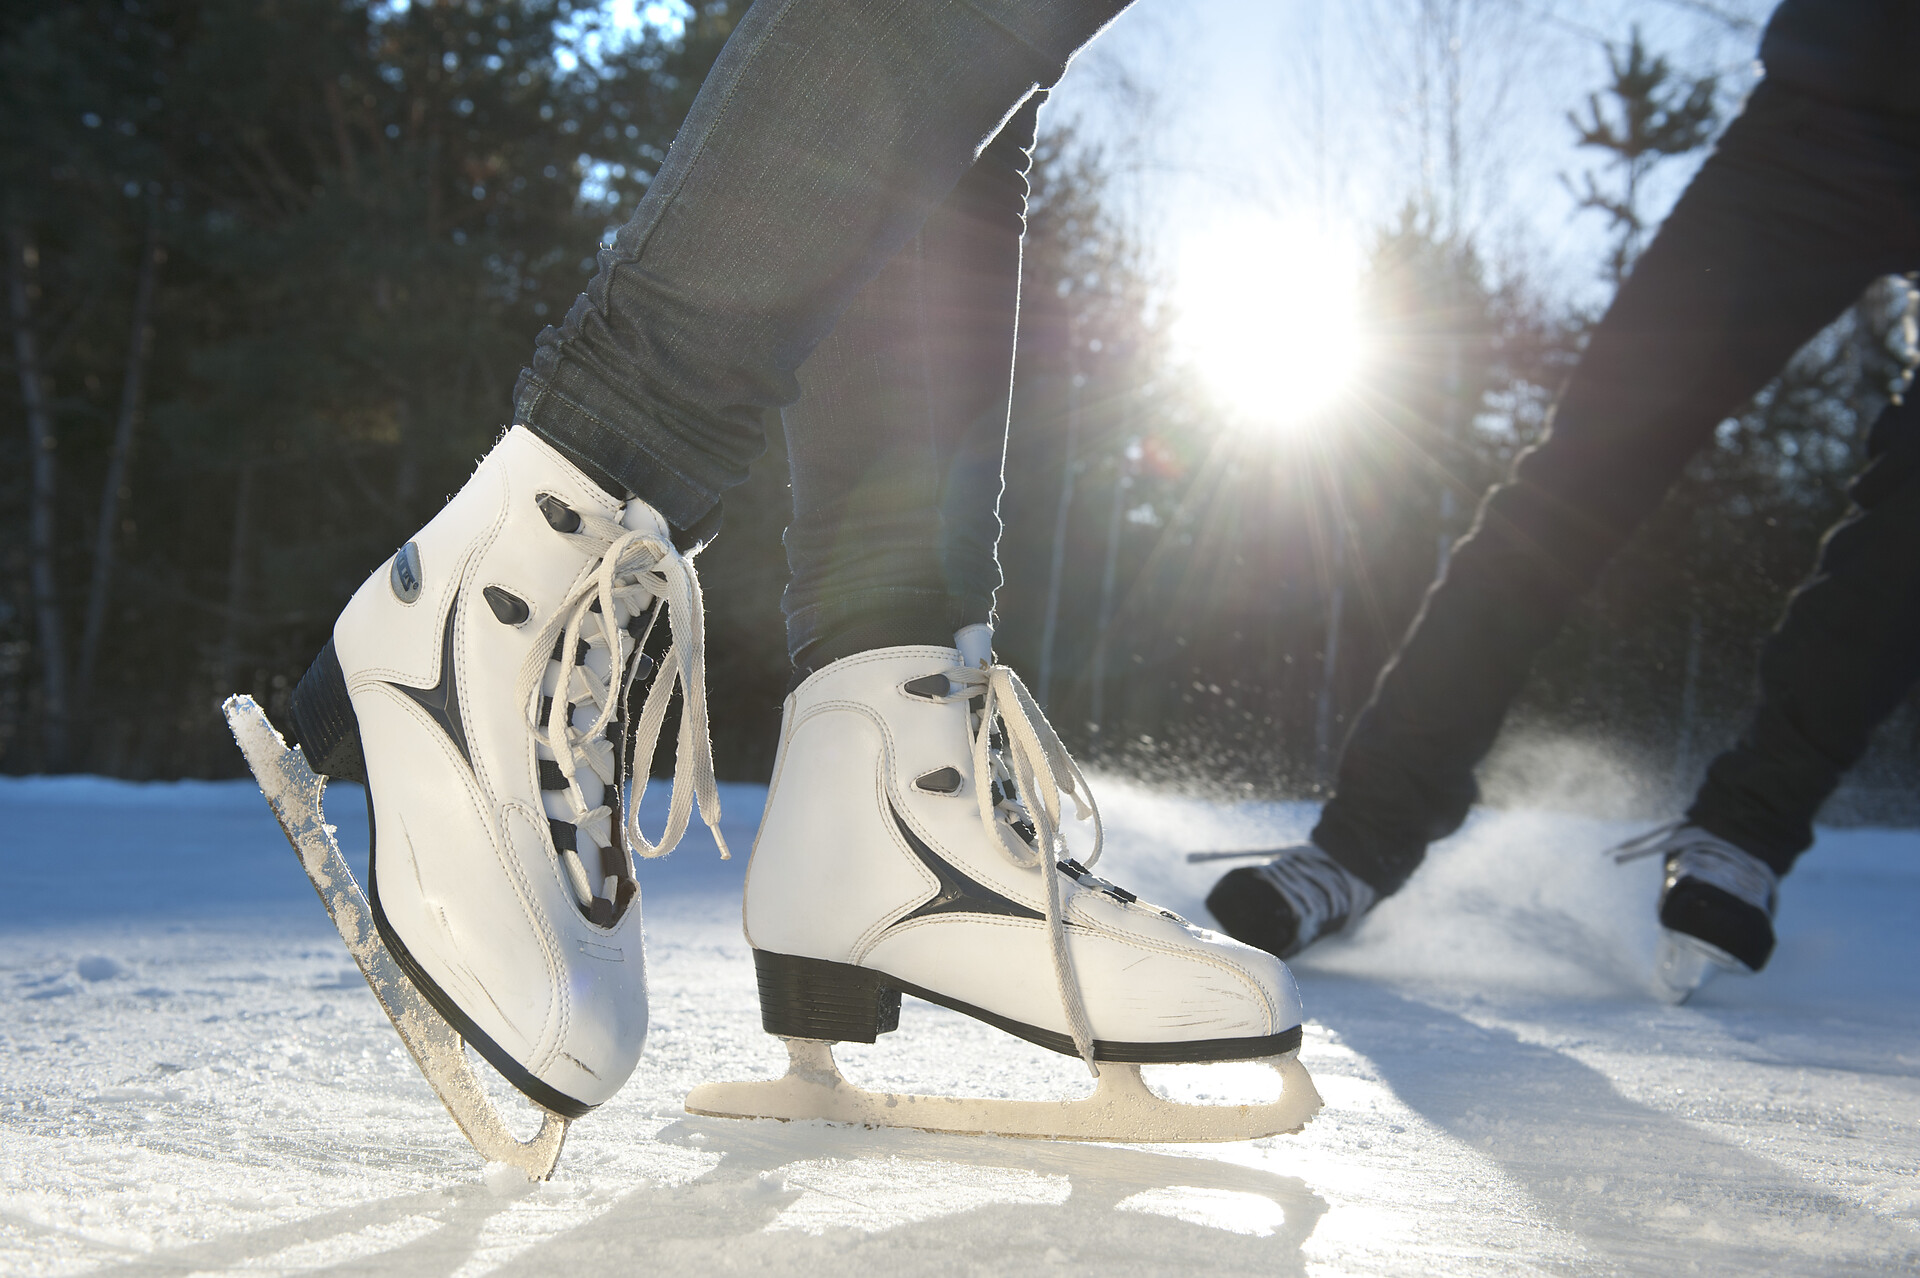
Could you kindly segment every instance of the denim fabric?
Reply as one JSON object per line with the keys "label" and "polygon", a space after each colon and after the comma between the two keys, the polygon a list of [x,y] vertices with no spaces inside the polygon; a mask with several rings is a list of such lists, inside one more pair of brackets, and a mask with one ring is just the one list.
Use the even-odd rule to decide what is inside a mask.
{"label": "denim fabric", "polygon": [[743,18],[709,76],[646,197],[600,258],[599,271],[560,326],[544,331],[516,389],[516,416],[558,448],[632,489],[682,529],[705,519],[764,447],[762,412],[792,404],[800,395],[799,368],[863,289],[914,235],[1027,97],[1058,80],[1073,53],[1125,8],[1127,0],[955,0],[949,3],[904,3],[900,0],[758,0]]}
{"label": "denim fabric", "polygon": [[793,519],[785,538],[792,579],[784,598],[791,654],[801,673],[863,648],[898,643],[948,643],[959,626],[989,621],[1001,576],[995,553],[1019,294],[1019,270],[1029,164],[1043,92],[1024,103],[914,238],[894,256],[800,370],[801,398],[782,415],[791,450]]}
{"label": "denim fabric", "polygon": [[[1517,460],[1511,479],[1491,491],[1356,723],[1313,840],[1384,895],[1396,889],[1421,861],[1427,843],[1457,829],[1475,795],[1473,768],[1487,753],[1535,654],[1555,636],[1571,606],[1724,418],[1877,277],[1920,267],[1920,121],[1855,111],[1770,82],[1758,88],[1644,254],[1595,332],[1542,440]],[[1791,791],[1805,811],[1753,816],[1775,830],[1809,823],[1843,751],[1775,753],[1773,767],[1811,770]],[[1880,640],[1875,634],[1831,634],[1810,661],[1860,662]],[[1859,721],[1835,736],[1851,741],[1885,712],[1884,697],[1858,697],[1846,713]],[[1862,537],[1896,525],[1885,520],[1862,525]]]}

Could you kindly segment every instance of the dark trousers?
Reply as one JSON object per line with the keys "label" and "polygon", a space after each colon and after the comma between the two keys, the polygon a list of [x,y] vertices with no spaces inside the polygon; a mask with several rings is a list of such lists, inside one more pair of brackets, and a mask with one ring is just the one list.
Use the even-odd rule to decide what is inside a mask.
{"label": "dark trousers", "polygon": [[[1473,777],[1538,651],[1717,425],[1879,276],[1920,268],[1920,122],[1844,108],[1775,83],[1762,84],[1691,184],[1602,319],[1542,438],[1487,497],[1356,723],[1313,839],[1381,893],[1395,891],[1422,859],[1426,845],[1458,828],[1476,794]],[[1738,747],[1715,763],[1692,816],[1783,870],[1810,841],[1812,816],[1914,676],[1920,641],[1920,493],[1907,457],[1912,434],[1901,411],[1877,429],[1877,457],[1856,490],[1857,509],[1826,541],[1817,573],[1797,594],[1763,661],[1760,707]]]}
{"label": "dark trousers", "polygon": [[544,330],[515,390],[515,417],[613,488],[634,491],[680,530],[702,538],[717,526],[722,493],[741,482],[764,446],[764,413],[783,409],[794,483],[794,518],[787,544],[794,581],[786,599],[790,650],[802,666],[867,645],[950,641],[954,625],[987,619],[999,575],[993,552],[1011,372],[1026,168],[1038,102],[1078,50],[1126,7],[1129,0],[993,0],[903,5],[887,0],[756,0],[729,39],[641,204],[599,258],[599,270],[561,324]]}
{"label": "dark trousers", "polygon": [[1024,102],[1059,79],[1073,54],[1125,8],[1127,0],[978,0],[949,4],[900,4],[885,0],[755,0],[716,61],[647,194],[600,258],[598,271],[562,323],[543,332],[515,390],[518,417],[560,449],[630,487],[683,530],[700,524],[763,448],[762,414],[799,399],[798,369],[890,259],[915,236]]}
{"label": "dark trousers", "polygon": [[1714,760],[1687,819],[1755,854],[1783,875],[1812,840],[1812,818],[1848,768],[1865,752],[1873,731],[1920,677],[1920,402],[1910,390],[1903,404],[1891,406],[1876,421],[1868,442],[1869,465],[1850,487],[1851,509],[1823,540],[1815,571],[1796,591],[1761,654],[1759,706],[1736,746]]}
{"label": "dark trousers", "polygon": [[799,371],[800,399],[782,412],[790,448],[793,517],[784,537],[791,577],[783,599],[791,655],[800,673],[867,648],[913,643],[948,644],[960,626],[990,622],[1001,577],[996,551],[1014,355],[1028,170],[1044,91],[1023,103],[947,198],[865,289]]}

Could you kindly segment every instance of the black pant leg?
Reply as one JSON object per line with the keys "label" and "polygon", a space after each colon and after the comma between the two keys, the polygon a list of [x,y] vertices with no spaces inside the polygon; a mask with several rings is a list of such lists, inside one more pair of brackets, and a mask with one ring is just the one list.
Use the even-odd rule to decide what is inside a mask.
{"label": "black pant leg", "polygon": [[1458,828],[1475,796],[1473,769],[1488,751],[1537,651],[1553,639],[1570,609],[1720,421],[1879,275],[1909,268],[1920,240],[1920,157],[1914,128],[1825,104],[1780,87],[1762,85],[1688,189],[1597,328],[1542,440],[1518,459],[1510,480],[1491,491],[1359,717],[1343,755],[1336,792],[1314,833],[1314,840],[1382,893],[1394,891],[1421,861],[1427,843]]}
{"label": "black pant leg", "polygon": [[1875,423],[1869,441],[1869,465],[1851,487],[1852,509],[1824,538],[1813,574],[1794,592],[1778,628],[1767,638],[1760,662],[1760,698],[1753,718],[1735,747],[1715,759],[1688,815],[1689,820],[1755,854],[1783,875],[1812,840],[1812,821],[1843,775],[1864,754],[1873,733],[1920,676],[1920,399],[1910,393],[1905,404],[1890,406]]}

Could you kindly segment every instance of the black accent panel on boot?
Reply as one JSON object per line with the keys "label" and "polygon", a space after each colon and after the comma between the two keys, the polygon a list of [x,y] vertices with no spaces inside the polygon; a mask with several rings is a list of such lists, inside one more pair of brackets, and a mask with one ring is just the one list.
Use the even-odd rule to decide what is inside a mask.
{"label": "black accent panel on boot", "polygon": [[946,861],[921,839],[890,803],[890,810],[897,827],[908,846],[938,881],[939,889],[933,897],[888,926],[895,927],[915,919],[942,914],[965,913],[1044,921],[1046,915],[1011,899],[974,879]]}
{"label": "black accent panel on boot", "polygon": [[388,684],[418,703],[440,726],[465,760],[471,765],[472,758],[465,731],[458,692],[455,665],[455,626],[459,608],[458,595],[448,604],[441,647],[441,669],[439,681],[432,687],[423,689],[396,683]]}
{"label": "black accent panel on boot", "polygon": [[1284,959],[1296,952],[1300,920],[1282,894],[1253,867],[1242,867],[1223,876],[1208,895],[1205,904],[1224,932],[1235,939]]}
{"label": "black accent panel on boot", "polygon": [[1711,944],[1757,972],[1763,968],[1776,944],[1772,924],[1766,912],[1713,885],[1694,878],[1681,878],[1663,897],[1658,918],[1664,927]]}
{"label": "black accent panel on boot", "polygon": [[898,1027],[900,992],[885,985],[880,974],[867,969],[831,961],[784,955],[755,949],[754,955],[764,1031],[781,1037],[871,1043],[882,1033],[891,1032]]}
{"label": "black accent panel on boot", "polygon": [[357,724],[340,664],[331,637],[293,691],[291,705],[295,743],[300,744],[307,763],[316,773],[335,779],[366,783],[366,767]]}

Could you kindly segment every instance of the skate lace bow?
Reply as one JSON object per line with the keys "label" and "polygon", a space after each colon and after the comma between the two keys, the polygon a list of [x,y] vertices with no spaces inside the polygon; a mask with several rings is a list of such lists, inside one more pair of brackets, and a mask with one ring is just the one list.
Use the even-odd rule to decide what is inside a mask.
{"label": "skate lace bow", "polygon": [[[1067,858],[1061,830],[1061,795],[1072,797],[1078,820],[1093,822],[1093,846],[1080,865],[1090,867],[1098,861],[1104,841],[1101,820],[1087,781],[1019,676],[1006,666],[948,670],[951,699],[983,698],[972,732],[973,775],[980,817],[990,839],[1015,866],[1041,869],[1046,888],[1046,918],[1055,973],[1075,1047],[1096,1078],[1092,1033],[1066,941],[1057,864]],[[1032,841],[1022,837],[1021,825],[1031,828]]]}
{"label": "skate lace bow", "polygon": [[[730,854],[720,828],[720,807],[712,760],[704,672],[703,598],[692,558],[652,531],[632,530],[587,511],[578,511],[582,526],[569,536],[599,543],[599,560],[562,602],[537,639],[521,678],[521,696],[535,740],[550,752],[566,782],[576,825],[604,847],[612,846],[613,809],[605,802],[589,806],[578,780],[583,768],[603,782],[603,794],[617,795],[616,781],[624,778],[630,786],[622,826],[627,846],[643,857],[663,857],[681,841],[695,805],[726,859]],[[643,666],[639,653],[658,616],[657,611],[638,640],[626,630],[625,621],[644,612],[655,599],[667,611],[672,638],[635,724],[625,732],[620,767],[605,731],[620,713]],[[667,822],[657,843],[644,837],[638,816],[665,713],[676,686],[684,693]],[[574,724],[575,706],[595,709],[593,721],[583,729]],[[604,657],[607,677],[597,674],[589,658],[596,653]],[[541,701],[550,697],[543,719]]]}

